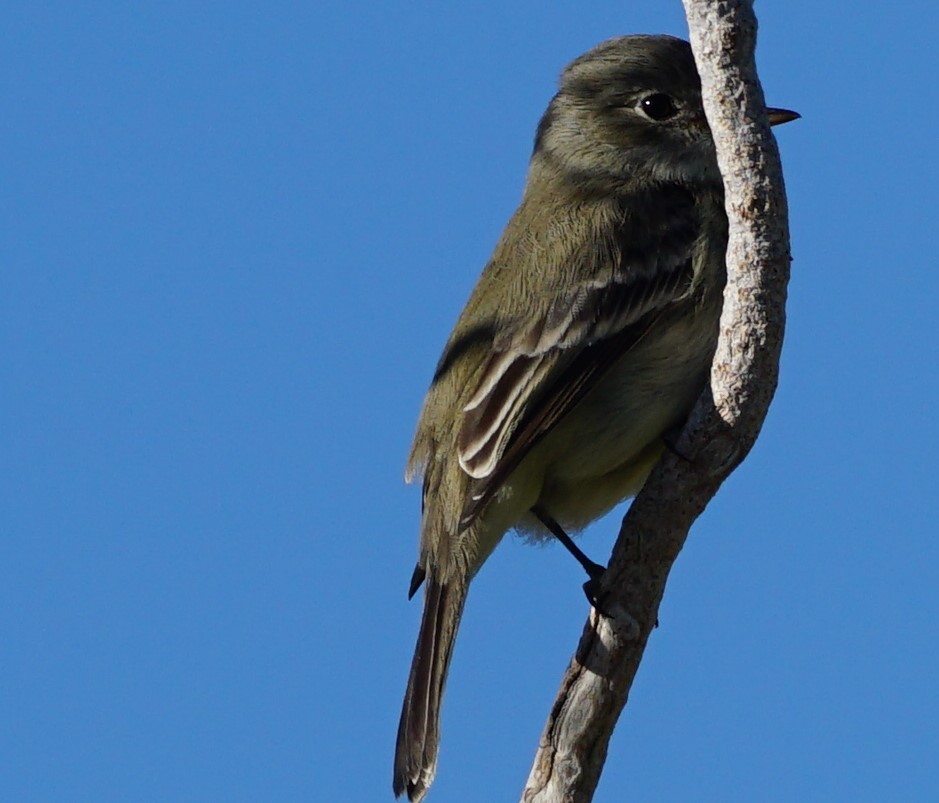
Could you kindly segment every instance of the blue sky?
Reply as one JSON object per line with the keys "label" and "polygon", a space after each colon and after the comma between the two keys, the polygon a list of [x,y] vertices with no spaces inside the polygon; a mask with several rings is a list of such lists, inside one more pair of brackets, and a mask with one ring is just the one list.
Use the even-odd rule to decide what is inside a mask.
{"label": "blue sky", "polygon": [[[686,32],[676,3],[379,4],[375,3],[6,3],[0,63],[0,211],[0,798],[7,800],[388,801],[395,727],[420,611],[405,595],[416,552],[419,493],[401,480],[419,405],[444,339],[520,194],[535,125],[564,63],[608,36],[633,32]],[[816,3],[760,3],[760,73],[769,102],[799,110],[804,119],[777,131],[787,174],[794,259],[781,387],[758,445],[699,520],[673,573],[656,630],[616,733],[596,801],[928,800],[939,785],[937,458],[937,104],[934,4]],[[534,549],[509,538],[475,581],[448,685],[435,802],[517,800],[551,702],[587,614],[579,568],[556,546]],[[592,526],[581,542],[594,559],[607,560],[621,511]]]}

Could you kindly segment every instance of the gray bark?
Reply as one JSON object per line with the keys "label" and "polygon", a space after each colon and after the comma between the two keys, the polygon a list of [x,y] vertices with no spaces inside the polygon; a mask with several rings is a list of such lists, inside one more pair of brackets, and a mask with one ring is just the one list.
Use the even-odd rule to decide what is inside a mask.
{"label": "gray bark", "polygon": [[612,731],[624,706],[657,614],[670,570],[692,525],[726,478],[748,453],[758,435],[776,387],[790,260],[786,197],[777,147],[769,128],[762,91],[755,69],[756,20],[749,0],[683,0],[690,31],[690,39],[702,82],[705,111],[716,143],[718,160],[724,180],[730,237],[727,258],[728,277],[719,343],[712,367],[710,389],[700,398],[672,452],[665,455],[626,514],[600,593],[610,617],[591,612],[547,721],[521,800],[527,803],[583,803],[592,799],[604,764]]}

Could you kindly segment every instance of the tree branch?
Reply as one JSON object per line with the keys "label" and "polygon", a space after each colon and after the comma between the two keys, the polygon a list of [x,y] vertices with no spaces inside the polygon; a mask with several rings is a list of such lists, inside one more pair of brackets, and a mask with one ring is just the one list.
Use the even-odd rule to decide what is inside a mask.
{"label": "tree branch", "polygon": [[729,221],[728,276],[719,342],[712,367],[710,388],[699,399],[672,453],[667,451],[626,514],[601,590],[609,618],[592,610],[551,711],[521,800],[525,803],[584,803],[592,799],[605,760],[611,734],[625,703],[657,614],[670,570],[694,522],[726,478],[744,458],[757,438],[777,384],[790,258],[786,200],[778,151],[770,130],[754,60],[756,20],[749,0],[683,0],[690,31],[690,39],[701,78],[705,111],[715,142],[725,188],[725,204]]}

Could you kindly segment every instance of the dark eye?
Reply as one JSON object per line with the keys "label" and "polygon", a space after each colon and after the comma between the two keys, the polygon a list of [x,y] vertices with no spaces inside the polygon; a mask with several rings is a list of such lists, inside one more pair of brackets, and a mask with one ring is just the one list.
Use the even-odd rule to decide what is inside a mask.
{"label": "dark eye", "polygon": [[639,106],[644,113],[651,119],[655,121],[663,121],[672,117],[678,112],[672,100],[668,95],[661,93],[655,93],[645,97],[640,101]]}

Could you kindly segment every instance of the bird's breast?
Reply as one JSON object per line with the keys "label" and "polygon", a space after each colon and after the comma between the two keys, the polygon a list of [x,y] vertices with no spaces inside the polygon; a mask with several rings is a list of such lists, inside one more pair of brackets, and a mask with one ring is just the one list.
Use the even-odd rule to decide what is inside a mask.
{"label": "bird's breast", "polygon": [[643,340],[615,362],[597,384],[519,465],[518,480],[529,485],[531,475],[541,475],[540,501],[561,524],[573,530],[580,529],[624,499],[636,494],[663,451],[663,434],[682,424],[706,383],[716,340],[719,312],[718,308],[677,317],[661,327],[653,328]]}

